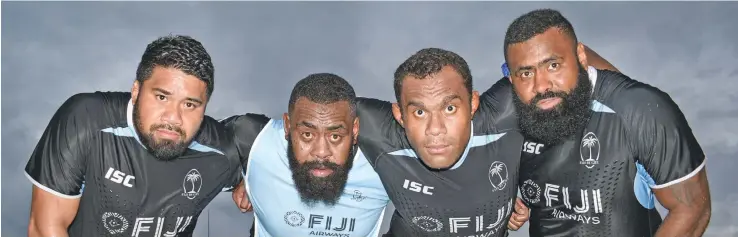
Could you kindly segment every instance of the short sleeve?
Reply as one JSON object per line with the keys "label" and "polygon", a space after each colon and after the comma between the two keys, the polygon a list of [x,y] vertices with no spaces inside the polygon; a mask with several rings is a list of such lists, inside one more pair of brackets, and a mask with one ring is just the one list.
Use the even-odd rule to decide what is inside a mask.
{"label": "short sleeve", "polygon": [[473,119],[474,123],[474,132],[483,134],[505,132],[507,131],[518,130],[518,120],[513,99],[514,96],[512,86],[508,78],[504,77],[500,79],[487,90],[480,95],[479,106]]}
{"label": "short sleeve", "polygon": [[631,150],[635,153],[636,161],[643,166],[654,182],[651,187],[656,189],[663,188],[687,179],[693,176],[704,167],[705,156],[701,147],[694,135],[685,117],[676,104],[669,95],[653,87],[646,85],[636,85],[626,90],[621,100],[630,102],[630,104],[621,105],[623,116],[622,118],[629,136]]}
{"label": "short sleeve", "polygon": [[37,144],[25,168],[26,175],[34,185],[43,190],[64,198],[80,198],[86,169],[86,159],[89,152],[88,146],[93,138],[96,127],[91,115],[100,110],[101,98],[88,93],[75,95],[66,100],[53,116]]}
{"label": "short sleeve", "polygon": [[243,115],[238,115],[229,117],[220,121],[226,128],[227,132],[233,136],[233,141],[237,151],[242,169],[235,176],[232,187],[234,187],[240,183],[243,174],[245,174],[250,151],[255,141],[263,129],[270,120],[270,118],[260,114],[247,114]]}
{"label": "short sleeve", "polygon": [[360,129],[358,137],[358,141],[360,149],[365,155],[368,161],[374,166],[378,157],[384,153],[393,151],[403,147],[410,147],[403,128],[394,118],[392,111],[392,105],[390,102],[374,99],[361,97],[357,99],[357,116],[359,117]]}

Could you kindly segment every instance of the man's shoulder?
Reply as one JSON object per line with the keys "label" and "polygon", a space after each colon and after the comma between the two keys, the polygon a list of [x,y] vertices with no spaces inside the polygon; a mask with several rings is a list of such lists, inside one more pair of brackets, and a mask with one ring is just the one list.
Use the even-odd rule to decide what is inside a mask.
{"label": "man's shoulder", "polygon": [[506,131],[514,131],[518,130],[517,117],[514,101],[513,100],[514,94],[511,83],[508,78],[503,77],[494,84],[488,89],[480,95],[479,103],[479,107],[474,117],[474,132],[482,134],[503,132]]}
{"label": "man's shoulder", "polygon": [[665,92],[656,87],[640,81],[631,78],[621,73],[605,70],[598,70],[598,76],[596,90],[594,95],[593,110],[618,114],[628,114],[652,107],[656,108],[663,106],[672,109],[676,105],[670,96]]}
{"label": "man's shoulder", "polygon": [[126,123],[126,115],[128,102],[130,101],[130,93],[122,92],[102,92],[98,91],[89,93],[80,93],[70,96],[59,108],[55,117],[51,120],[68,119],[73,119],[79,124],[83,124],[89,129],[103,129],[107,127],[111,127],[120,126],[125,127]]}

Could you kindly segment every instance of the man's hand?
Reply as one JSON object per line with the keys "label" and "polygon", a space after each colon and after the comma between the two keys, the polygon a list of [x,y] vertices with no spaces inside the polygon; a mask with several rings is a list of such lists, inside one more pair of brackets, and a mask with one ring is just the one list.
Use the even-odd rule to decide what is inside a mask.
{"label": "man's hand", "polygon": [[516,201],[514,209],[515,210],[512,214],[508,223],[508,228],[511,230],[516,231],[523,226],[525,222],[529,219],[530,215],[530,211],[528,207],[526,207],[520,198],[516,198]]}
{"label": "man's hand", "polygon": [[232,196],[233,200],[236,205],[241,211],[242,212],[248,212],[253,210],[244,186],[244,181],[242,180],[237,187],[234,188],[232,192]]}
{"label": "man's hand", "polygon": [[669,212],[657,232],[655,236],[677,236],[681,237],[702,236],[706,229],[711,217],[711,201],[707,177],[705,168],[693,176],[685,180],[667,187],[653,190],[657,199]]}

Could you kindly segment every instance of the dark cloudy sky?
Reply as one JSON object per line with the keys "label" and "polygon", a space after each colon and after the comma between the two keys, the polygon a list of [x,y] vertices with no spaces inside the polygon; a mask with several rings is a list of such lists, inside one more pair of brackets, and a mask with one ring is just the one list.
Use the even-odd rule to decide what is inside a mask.
{"label": "dark cloudy sky", "polygon": [[[546,7],[559,9],[571,20],[580,39],[632,77],[656,86],[669,93],[682,109],[707,154],[713,205],[713,216],[707,236],[738,236],[738,191],[734,191],[738,159],[738,127],[735,123],[738,112],[738,61],[738,5],[734,2],[707,3],[671,2],[574,2],[546,3],[460,2],[456,3],[426,2],[224,2],[216,3],[194,2],[75,2],[2,2],[2,168],[2,236],[25,236],[29,210],[31,185],[21,172],[34,146],[53,113],[64,100],[75,93],[95,91],[129,91],[134,79],[136,65],[147,44],[157,37],[172,33],[190,35],[200,40],[210,52],[215,62],[217,83],[207,114],[217,118],[239,113],[254,112],[275,116],[286,110],[289,93],[295,82],[311,72],[333,72],[348,78],[360,95],[392,100],[392,74],[397,65],[414,52],[424,47],[441,47],[457,52],[469,62],[477,89],[484,90],[502,76],[498,67],[503,60],[502,43],[506,27],[514,18],[530,10]],[[245,236],[251,222],[251,214],[240,214],[234,207],[228,193],[219,196],[209,207],[211,236]],[[208,216],[204,211],[195,236],[206,236]]]}

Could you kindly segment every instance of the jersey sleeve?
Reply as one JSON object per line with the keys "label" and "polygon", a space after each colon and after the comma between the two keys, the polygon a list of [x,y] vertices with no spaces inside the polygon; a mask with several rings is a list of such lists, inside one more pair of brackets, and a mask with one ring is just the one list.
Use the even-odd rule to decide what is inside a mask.
{"label": "jersey sleeve", "polygon": [[356,107],[360,125],[360,131],[358,137],[359,146],[366,157],[370,164],[375,165],[377,158],[384,153],[393,151],[403,147],[410,147],[403,128],[394,118],[392,111],[392,103],[376,99],[359,97]]}
{"label": "jersey sleeve", "polygon": [[638,163],[642,165],[654,181],[651,185],[652,188],[663,188],[690,178],[704,167],[705,156],[701,147],[694,135],[685,117],[679,108],[669,95],[653,87],[646,85],[638,85],[627,89],[620,101],[628,101],[629,105],[621,105],[624,123],[629,134],[630,146],[635,154]]}
{"label": "jersey sleeve", "polygon": [[[241,168],[238,174],[236,174],[231,187],[234,187],[240,183],[243,174],[245,174],[250,151],[254,142],[262,130],[266,125],[270,119],[264,115],[258,114],[250,114],[238,115],[229,117],[220,121],[220,123],[224,125],[229,134],[233,135],[233,140],[240,160]],[[232,189],[227,189],[224,191],[229,191]]]}
{"label": "jersey sleeve", "polygon": [[89,150],[88,146],[95,135],[95,122],[92,115],[101,109],[101,99],[90,93],[75,95],[66,100],[54,114],[37,144],[25,168],[26,175],[33,184],[39,188],[63,198],[73,199],[81,196],[86,168],[86,161]]}
{"label": "jersey sleeve", "polygon": [[512,85],[508,79],[504,77],[494,84],[487,90],[480,95],[479,106],[473,120],[475,133],[481,133],[483,134],[504,132],[514,130],[518,130],[517,121],[517,117],[513,100],[513,95]]}

